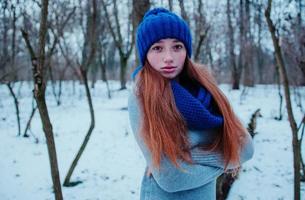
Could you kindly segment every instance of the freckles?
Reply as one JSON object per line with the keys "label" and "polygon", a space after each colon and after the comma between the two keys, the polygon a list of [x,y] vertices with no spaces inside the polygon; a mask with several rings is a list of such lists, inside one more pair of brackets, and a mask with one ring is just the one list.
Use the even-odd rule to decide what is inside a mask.
{"label": "freckles", "polygon": [[161,56],[157,54],[151,54],[150,56],[150,60],[155,61],[155,62],[161,59]]}

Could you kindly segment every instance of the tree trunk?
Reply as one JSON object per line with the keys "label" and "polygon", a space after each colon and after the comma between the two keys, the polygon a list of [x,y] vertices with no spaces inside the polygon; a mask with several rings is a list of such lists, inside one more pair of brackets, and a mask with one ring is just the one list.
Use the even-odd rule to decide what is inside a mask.
{"label": "tree trunk", "polygon": [[48,1],[44,0],[43,2],[41,18],[41,22],[39,34],[39,52],[38,50],[39,55],[37,59],[27,37],[27,33],[23,31],[23,37],[24,37],[31,55],[33,68],[34,84],[34,93],[35,97],[38,107],[43,126],[43,129],[46,137],[49,156],[51,167],[52,178],[55,192],[55,197],[57,200],[62,199],[62,195],[59,175],[57,161],[55,145],[53,134],[52,127],[49,117],[47,107],[45,101],[45,89],[46,85],[43,79],[44,75],[43,71],[44,69],[44,64],[45,54],[44,50],[45,44],[45,39],[47,28],[46,24],[48,12]]}
{"label": "tree trunk", "polygon": [[[37,109],[37,106],[33,106],[30,116],[26,125],[26,127],[24,131],[23,137],[29,137],[29,134],[28,136],[27,132],[30,127],[31,122],[34,115]],[[36,140],[37,142],[37,137]]]}
{"label": "tree trunk", "polygon": [[297,26],[295,33],[296,32],[295,36],[293,36],[298,38],[298,41],[296,41],[300,44],[297,44],[298,48],[298,53],[297,60],[298,66],[302,73],[303,73],[303,77],[301,80],[301,85],[305,86],[305,44],[304,46],[305,40],[305,32],[304,25],[302,25],[302,13],[303,13],[304,15],[304,11],[302,12],[302,7],[304,8],[304,4],[303,7],[301,1],[302,0],[298,0],[298,9],[297,18],[297,22],[296,26]]}
{"label": "tree trunk", "polygon": [[[239,48],[238,65],[238,69],[244,68],[246,58],[245,57],[245,37],[245,31],[244,24],[245,26],[244,17],[244,0],[239,0]],[[236,74],[235,77],[238,78],[236,77],[240,76],[235,73]],[[239,84],[237,87],[239,88]]]}
{"label": "tree trunk", "polygon": [[199,18],[197,19],[195,24],[196,24],[195,38],[196,44],[194,58],[195,62],[200,62],[200,56],[202,44],[203,44],[206,38],[210,27],[207,25],[205,17],[203,13],[203,5],[202,0],[199,0],[198,3],[197,13],[199,14]]}
{"label": "tree trunk", "polygon": [[[16,23],[17,19],[16,14],[16,10],[14,6],[12,4],[13,18],[13,27],[12,42],[12,51],[11,66],[14,70],[15,68],[15,64],[16,48]],[[17,80],[17,74],[16,72],[14,79]],[[20,135],[20,130],[19,133]]]}
{"label": "tree trunk", "polygon": [[186,21],[189,26],[190,26],[190,24],[188,16],[184,6],[184,1],[182,0],[177,0],[179,1],[179,5],[181,10],[181,17]]}
{"label": "tree trunk", "polygon": [[[108,13],[106,4],[105,4],[104,0],[101,0],[102,6],[104,10],[105,16],[105,20],[106,20],[115,44],[117,49],[118,49],[120,57],[120,61],[121,65],[123,63],[124,64],[119,67],[121,67],[120,72],[121,87],[120,90],[126,89],[126,73],[127,61],[131,54],[135,42],[135,38],[134,35],[135,29],[133,28],[130,35],[129,31],[127,31],[127,36],[131,35],[131,43],[129,37],[127,37],[128,39],[128,43],[125,48],[123,44],[125,40],[121,39],[123,38],[121,31],[121,29],[118,17],[118,10],[116,0],[113,0],[113,12],[115,20],[115,24],[116,28],[112,28],[112,23],[110,22],[110,18]],[[126,60],[126,62],[124,61],[121,60]]]}
{"label": "tree trunk", "polygon": [[45,94],[46,84],[44,79],[45,77],[44,73],[45,69],[45,45],[47,29],[48,4],[48,0],[42,0],[41,14],[40,23],[39,35],[38,52],[37,50],[38,56],[36,56],[32,47],[29,40],[27,33],[23,30],[22,31],[23,38],[24,38],[28,49],[30,53],[33,68],[34,88],[34,95],[36,100],[40,115],[46,139],[51,169],[52,178],[55,197],[56,200],[62,200],[63,198],[61,188],[58,166],[54,137],[52,127],[49,116],[48,111],[45,100]]}
{"label": "tree trunk", "polygon": [[[301,181],[305,182],[305,166],[302,155],[302,146],[300,146],[300,160],[303,174],[301,176]],[[303,115],[303,118],[301,123],[298,129],[299,130],[301,130],[301,136],[299,142],[301,144],[302,144],[305,128],[305,115]]]}
{"label": "tree trunk", "polygon": [[301,24],[302,24],[303,18],[302,19],[302,14],[304,14],[304,10],[302,13],[302,8],[304,8],[304,3],[302,7],[302,1],[304,0],[299,0],[297,1],[299,10],[298,13],[298,23]]}
{"label": "tree trunk", "polygon": [[20,118],[19,109],[19,103],[17,98],[14,92],[10,82],[6,84],[8,85],[7,86],[14,100],[14,102],[16,110],[17,123],[18,127],[18,134],[16,135],[20,136],[21,134]]}
{"label": "tree trunk", "polygon": [[228,26],[229,44],[229,56],[231,69],[232,77],[232,89],[239,89],[240,79],[240,73],[238,69],[236,64],[235,57],[236,57],[234,51],[235,46],[234,41],[234,31],[231,18],[231,7],[230,0],[227,0],[227,9],[226,7]]}
{"label": "tree trunk", "polygon": [[58,100],[57,104],[60,105],[61,104],[61,100],[62,88],[62,83],[63,79],[61,78],[60,78],[59,82],[58,95],[57,93],[58,99],[56,100]]}
{"label": "tree trunk", "polygon": [[240,89],[240,73],[236,70],[235,69],[232,73],[232,88],[233,90],[237,90]]}
{"label": "tree trunk", "polygon": [[100,48],[99,53],[98,59],[98,63],[100,66],[101,70],[101,74],[103,82],[107,83],[106,84],[107,90],[108,99],[111,99],[111,92],[109,86],[106,70],[106,66],[105,59],[106,58],[105,51],[102,50],[102,48]]}
{"label": "tree trunk", "polygon": [[168,0],[169,8],[170,11],[173,11],[173,0]]}
{"label": "tree trunk", "polygon": [[257,52],[257,63],[259,79],[258,82],[260,84],[262,84],[264,80],[263,77],[263,64],[264,64],[262,48],[261,42],[262,24],[262,5],[258,2],[256,2],[258,6],[257,22],[258,26],[258,37]]}
{"label": "tree trunk", "polygon": [[87,75],[87,71],[83,70],[82,71],[83,81],[85,88],[90,111],[90,115],[91,121],[89,129],[81,146],[69,169],[65,179],[63,185],[68,187],[70,186],[74,186],[80,183],[82,181],[70,182],[70,179],[75,168],[81,156],[84,151],[86,146],[89,141],[91,135],[95,126],[95,122],[94,111],[93,107],[92,100],[88,83]]}
{"label": "tree trunk", "polygon": [[[133,28],[135,31],[137,27],[140,22],[144,16],[145,12],[150,9],[150,0],[134,0],[132,1],[133,7],[133,15],[132,22]],[[135,67],[139,65],[139,60],[137,51],[135,51]],[[172,6],[172,0],[168,2],[170,3],[171,2],[170,6]]]}
{"label": "tree trunk", "polygon": [[[92,79],[91,82],[91,88],[94,89],[95,87],[96,82],[97,80],[97,76],[98,70],[97,69],[92,69],[91,74]],[[97,65],[97,62],[95,62],[95,64],[96,66],[93,66],[93,68],[95,68]]]}
{"label": "tree trunk", "polygon": [[2,46],[1,50],[2,56],[0,53],[0,70],[4,71],[1,73],[5,72],[5,69],[8,62],[9,64],[9,55],[8,48],[7,48],[9,44],[8,38],[9,26],[9,20],[7,16],[6,17],[6,13],[10,12],[8,10],[8,2],[6,1],[5,0],[3,4],[1,7],[3,10],[3,15],[1,24],[3,32],[1,32],[2,39],[1,37],[2,43],[1,47]]}
{"label": "tree trunk", "polygon": [[279,116],[277,117],[275,117],[275,119],[280,121],[281,120],[282,120],[283,115],[282,111],[283,97],[281,91],[282,91],[281,86],[280,74],[280,70],[277,64],[275,62],[276,70],[276,78],[278,93],[280,101],[279,106]]}
{"label": "tree trunk", "polygon": [[265,11],[265,15],[270,33],[272,38],[273,44],[275,50],[276,58],[277,63],[280,69],[280,73],[284,89],[286,103],[286,107],[290,124],[290,125],[292,132],[292,143],[293,149],[294,171],[294,198],[295,200],[299,200],[300,198],[300,153],[299,148],[300,150],[300,144],[298,139],[297,130],[297,126],[294,117],[291,103],[290,94],[289,83],[287,74],[285,66],[282,55],[281,49],[279,45],[279,40],[275,34],[276,30],[276,29],[270,17],[271,11],[272,0],[268,0],[268,6]]}
{"label": "tree trunk", "polygon": [[206,46],[207,52],[206,50],[210,64],[211,70],[214,74],[216,73],[215,68],[213,62],[212,50],[211,49],[212,47],[210,45],[211,41],[209,40],[207,40]]}
{"label": "tree trunk", "polygon": [[55,196],[56,200],[61,200],[63,199],[62,194],[59,175],[58,164],[56,153],[55,143],[53,134],[52,125],[49,118],[48,111],[45,101],[45,95],[44,97],[45,91],[43,90],[41,91],[37,91],[36,99],[39,111],[43,125],[43,129],[47,140],[47,144],[49,156],[49,158],[51,165],[52,178],[54,187]]}
{"label": "tree trunk", "polygon": [[226,200],[228,196],[230,190],[234,182],[238,177],[236,176],[231,176],[233,175],[229,173],[225,173],[223,174],[217,178],[216,192],[217,200]]}
{"label": "tree trunk", "polygon": [[253,56],[252,47],[253,39],[251,35],[251,17],[250,13],[251,13],[249,0],[245,0],[245,17],[243,21],[244,23],[244,39],[245,37],[244,44],[244,50],[245,54],[244,58],[244,69],[245,67],[244,74],[244,85],[249,87],[253,87],[254,85],[254,78],[253,74],[255,73],[255,70],[253,66]]}
{"label": "tree trunk", "polygon": [[120,67],[121,65],[120,72],[120,80],[121,86],[120,90],[122,90],[126,89],[126,74],[127,64],[128,58],[124,57],[125,56],[120,56]]}
{"label": "tree trunk", "polygon": [[101,73],[102,81],[107,82],[108,81],[107,78],[106,69],[106,65],[105,64],[100,62],[100,64],[99,64],[101,69]]}
{"label": "tree trunk", "polygon": [[201,49],[201,47],[203,43],[206,36],[206,33],[203,34],[199,36],[199,41],[197,47],[195,51],[195,55],[194,58],[195,62],[199,62],[201,60],[199,60]]}
{"label": "tree trunk", "polygon": [[47,67],[49,71],[49,75],[51,80],[52,92],[54,97],[58,107],[59,106],[60,106],[61,103],[59,97],[57,96],[56,89],[56,81],[54,80],[52,67],[51,66],[49,62],[51,61],[48,61],[48,63]]}
{"label": "tree trunk", "polygon": [[75,168],[78,162],[88,143],[93,130],[95,126],[95,122],[94,111],[90,91],[88,83],[88,69],[91,65],[91,63],[95,60],[96,48],[96,44],[97,32],[96,34],[97,26],[97,4],[96,0],[93,0],[92,5],[92,9],[88,4],[87,11],[87,24],[84,44],[83,48],[82,65],[80,66],[80,70],[85,89],[88,102],[90,111],[90,115],[91,121],[89,129],[81,146],[69,169],[64,182],[64,186],[74,186],[82,182],[81,181],[71,182],[70,183],[70,179]]}

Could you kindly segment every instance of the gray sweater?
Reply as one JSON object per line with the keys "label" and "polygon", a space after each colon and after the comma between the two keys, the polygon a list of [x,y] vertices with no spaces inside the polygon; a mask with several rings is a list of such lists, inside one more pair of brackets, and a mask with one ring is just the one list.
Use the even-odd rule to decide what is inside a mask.
{"label": "gray sweater", "polygon": [[[128,101],[128,107],[130,123],[133,132],[136,140],[145,158],[147,165],[152,173],[153,178],[160,190],[164,190],[164,192],[171,193],[179,192],[193,189],[207,185],[212,185],[208,183],[215,182],[217,177],[223,173],[224,169],[224,161],[222,155],[217,153],[199,150],[197,144],[208,143],[213,140],[213,132],[216,130],[194,131],[188,131],[188,136],[191,147],[191,153],[194,164],[189,164],[181,160],[178,161],[179,165],[183,170],[176,168],[170,160],[164,156],[162,156],[159,170],[154,168],[152,165],[152,156],[141,137],[139,132],[141,116],[140,106],[137,98],[133,92],[131,92]],[[247,133],[246,142],[240,153],[240,162],[242,163],[252,158],[254,151],[251,136]],[[238,167],[238,166],[229,165],[228,169],[232,169]],[[142,187],[148,181],[143,178]],[[160,196],[158,198],[163,199]]]}

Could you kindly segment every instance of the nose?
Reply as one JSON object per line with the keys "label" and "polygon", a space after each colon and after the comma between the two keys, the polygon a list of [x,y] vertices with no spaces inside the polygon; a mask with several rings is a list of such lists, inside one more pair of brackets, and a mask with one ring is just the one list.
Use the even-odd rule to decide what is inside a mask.
{"label": "nose", "polygon": [[168,50],[164,52],[163,61],[166,63],[172,63],[173,61],[173,57],[171,51]]}

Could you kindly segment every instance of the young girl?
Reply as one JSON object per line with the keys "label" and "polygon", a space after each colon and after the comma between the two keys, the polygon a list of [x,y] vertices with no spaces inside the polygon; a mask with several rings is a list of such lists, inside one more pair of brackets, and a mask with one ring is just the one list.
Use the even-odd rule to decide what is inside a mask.
{"label": "young girl", "polygon": [[237,171],[241,164],[251,158],[253,154],[253,147],[251,138],[233,111],[227,99],[221,91],[207,70],[202,66],[195,64],[190,60],[192,52],[192,40],[190,31],[184,20],[175,14],[163,8],[155,8],[146,13],[137,30],[137,48],[141,64],[133,74],[136,82],[128,101],[129,114],[131,126],[137,142],[146,160],[147,164],[141,187],[140,200],[211,200],[216,199],[216,178],[224,172],[229,170]]}

